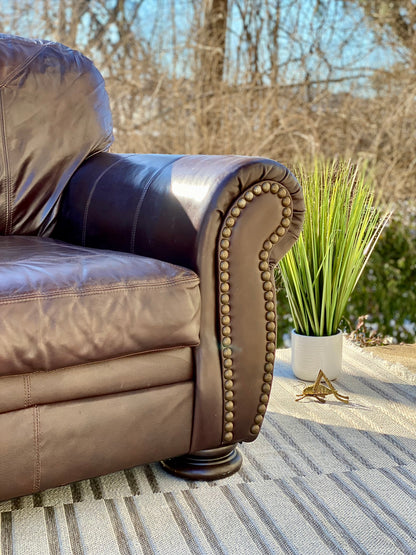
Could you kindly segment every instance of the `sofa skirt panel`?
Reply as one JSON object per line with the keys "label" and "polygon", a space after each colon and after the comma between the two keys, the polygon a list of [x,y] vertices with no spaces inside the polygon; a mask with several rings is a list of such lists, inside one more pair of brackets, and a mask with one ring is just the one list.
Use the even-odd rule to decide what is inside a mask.
{"label": "sofa skirt panel", "polygon": [[134,466],[184,454],[189,452],[192,430],[194,386],[192,381],[149,389],[34,406],[0,414],[0,500],[33,493],[75,481],[94,477]]}

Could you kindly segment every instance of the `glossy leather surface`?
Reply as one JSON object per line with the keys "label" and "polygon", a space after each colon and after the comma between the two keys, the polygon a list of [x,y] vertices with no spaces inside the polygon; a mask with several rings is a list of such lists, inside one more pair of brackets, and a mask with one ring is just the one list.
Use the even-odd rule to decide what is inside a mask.
{"label": "glossy leather surface", "polygon": [[192,271],[157,260],[130,254],[83,248],[46,238],[18,236],[0,237],[0,376],[42,370],[49,370],[133,354],[195,344],[199,342],[199,310],[200,306],[199,279]]}
{"label": "glossy leather surface", "polygon": [[112,142],[112,122],[108,99],[103,79],[90,60],[65,46],[48,41],[32,40],[0,34],[0,234],[48,234],[55,218],[58,201],[70,177],[83,160],[94,153],[107,150]]}
{"label": "glossy leather surface", "polygon": [[[220,358],[220,326],[218,268],[220,262],[218,248],[220,227],[228,212],[242,193],[254,185],[266,181],[283,184],[290,195],[291,222],[284,235],[270,252],[270,263],[275,264],[299,237],[304,213],[303,196],[298,182],[284,166],[271,160],[251,157],[233,156],[125,155],[100,153],[86,161],[73,176],[63,197],[54,234],[63,240],[87,246],[134,252],[183,265],[196,271],[200,278],[201,307],[200,345],[196,350],[196,397],[192,451],[220,446],[223,433],[223,371]],[[238,431],[235,440],[253,440],[250,430],[260,398],[266,343],[263,286],[258,268],[259,256],[263,243],[274,231],[282,218],[283,207],[278,195],[262,195],[255,200],[239,219],[232,250],[233,271],[229,273],[232,290],[231,308],[237,332],[233,334],[235,365],[234,381],[238,395],[235,426]]]}
{"label": "glossy leather surface", "polygon": [[[255,439],[252,423],[261,424],[265,363],[275,346],[265,327],[276,317],[264,292],[273,294],[273,279],[258,268],[260,259],[272,267],[294,243],[301,230],[304,208],[300,186],[287,168],[271,160],[238,156],[122,155],[106,153],[112,141],[111,116],[102,78],[87,58],[59,44],[0,35],[0,236],[0,287],[0,454],[0,493],[2,499],[160,459]],[[224,359],[226,341],[232,356],[232,387],[228,390]],[[220,272],[223,262],[229,263],[224,296]],[[231,215],[248,192],[252,199],[236,216]],[[225,248],[222,233],[230,217],[230,239]],[[231,320],[224,335],[223,312],[225,306]],[[231,423],[234,437],[227,439],[225,432]],[[225,402],[229,393],[233,394],[232,408]],[[279,225],[284,230],[272,245]],[[64,242],[27,235],[51,236]]]}
{"label": "glossy leather surface", "polygon": [[0,376],[0,413],[8,412],[43,404],[79,399],[151,388],[175,383],[179,383],[192,380],[194,376],[192,348],[186,347],[124,357],[48,371],[37,371],[24,374]]}
{"label": "glossy leather surface", "polygon": [[104,474],[188,452],[191,438],[193,403],[193,382],[185,382],[167,386],[110,395],[92,397],[85,399],[46,404],[0,414],[0,500],[43,490],[73,481]]}

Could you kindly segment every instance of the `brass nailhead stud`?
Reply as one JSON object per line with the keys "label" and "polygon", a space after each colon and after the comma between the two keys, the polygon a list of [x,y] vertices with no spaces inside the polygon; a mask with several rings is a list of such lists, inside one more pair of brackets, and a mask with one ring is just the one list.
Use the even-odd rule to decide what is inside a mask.
{"label": "brass nailhead stud", "polygon": [[245,192],[244,198],[240,198],[230,212],[231,216],[227,217],[222,233],[220,261],[221,298],[222,325],[222,337],[224,368],[224,388],[225,406],[224,441],[231,442],[234,436],[232,432],[233,428],[234,408],[233,398],[234,394],[232,390],[234,386],[232,364],[231,333],[229,313],[231,309],[229,304],[230,298],[228,294],[230,287],[229,283],[230,276],[228,272],[229,266],[228,260],[230,243],[229,238],[241,212],[254,197],[270,191],[280,197],[283,207],[283,217],[280,225],[277,229],[263,244],[263,248],[259,253],[261,277],[263,284],[266,314],[266,350],[262,390],[260,401],[251,431],[255,436],[259,433],[271,389],[270,384],[273,378],[276,336],[275,331],[275,301],[273,288],[272,275],[268,264],[269,252],[285,233],[291,222],[290,217],[292,213],[290,196],[285,188],[275,183],[266,182],[261,185],[256,185],[250,190]]}
{"label": "brass nailhead stud", "polygon": [[269,269],[269,265],[267,261],[261,261],[259,264],[259,269],[263,271],[267,270]]}
{"label": "brass nailhead stud", "polygon": [[272,311],[270,311],[266,313],[266,320],[267,320],[274,323],[275,317],[275,313]]}
{"label": "brass nailhead stud", "polygon": [[223,271],[225,271],[229,269],[229,263],[226,261],[221,261],[220,265],[220,269]]}
{"label": "brass nailhead stud", "polygon": [[233,381],[231,380],[227,380],[224,385],[225,389],[230,390],[232,389],[233,385]]}

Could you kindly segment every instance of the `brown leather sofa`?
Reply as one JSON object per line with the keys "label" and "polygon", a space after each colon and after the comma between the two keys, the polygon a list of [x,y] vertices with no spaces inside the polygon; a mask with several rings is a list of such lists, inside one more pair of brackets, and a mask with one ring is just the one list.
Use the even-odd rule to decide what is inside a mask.
{"label": "brown leather sofa", "polygon": [[242,460],[234,444],[255,439],[260,431],[271,388],[276,336],[275,292],[272,268],[299,236],[304,207],[299,185],[287,169],[274,161],[252,157],[109,154],[112,137],[112,122],[103,80],[90,61],[79,53],[57,43],[0,35],[0,123],[1,127],[0,208],[0,500],[158,460],[173,473],[196,479],[215,479],[237,472]]}

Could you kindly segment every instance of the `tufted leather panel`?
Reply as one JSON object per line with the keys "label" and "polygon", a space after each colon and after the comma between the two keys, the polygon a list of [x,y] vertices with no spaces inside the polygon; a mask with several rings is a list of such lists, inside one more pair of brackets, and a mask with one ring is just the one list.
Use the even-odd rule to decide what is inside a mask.
{"label": "tufted leather panel", "polygon": [[0,376],[59,368],[144,352],[162,350],[175,347],[196,345],[199,341],[199,310],[200,304],[199,279],[192,271],[160,261],[136,255],[78,247],[50,239],[35,237],[7,236],[0,238]]}
{"label": "tufted leather panel", "polygon": [[76,168],[90,155],[108,149],[112,142],[112,122],[108,99],[103,79],[90,60],[78,52],[52,41],[34,40],[0,34],[0,234],[49,234],[56,214],[57,204],[65,186]]}

